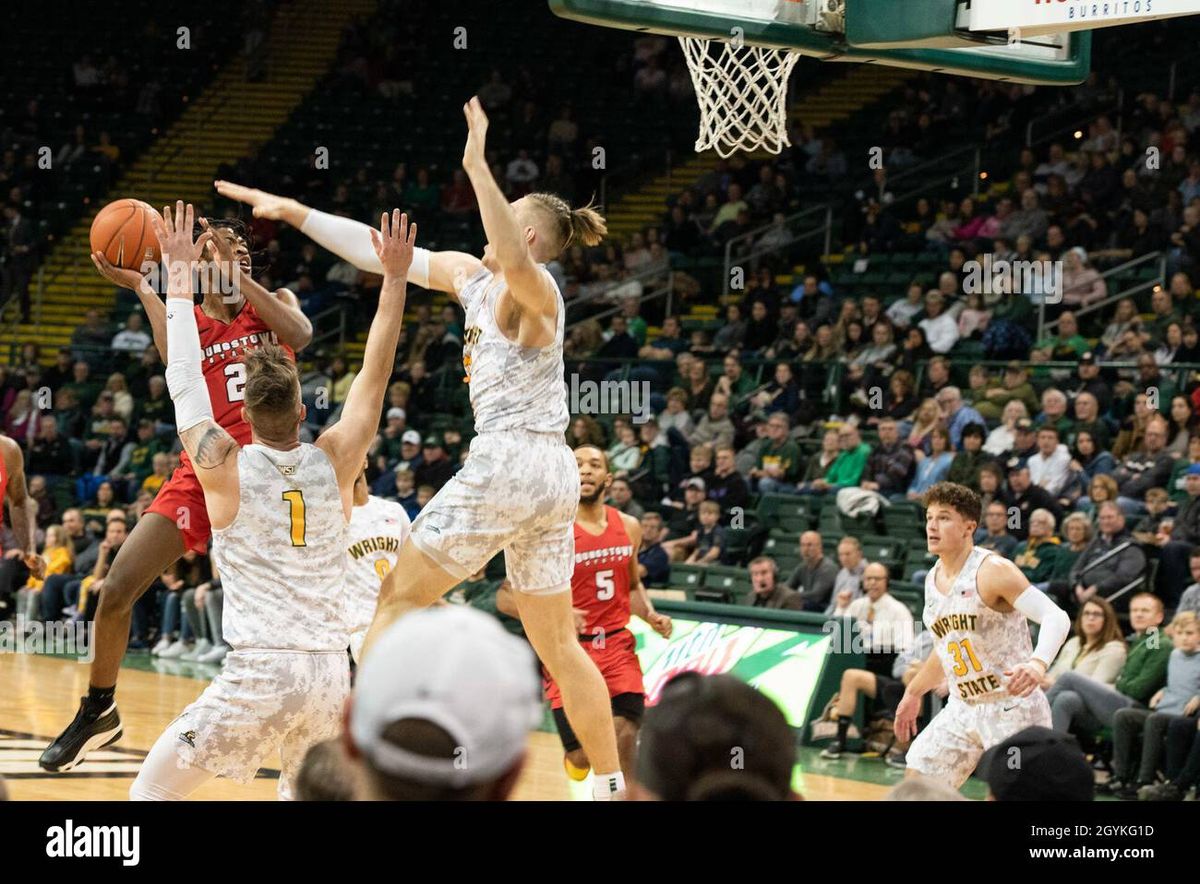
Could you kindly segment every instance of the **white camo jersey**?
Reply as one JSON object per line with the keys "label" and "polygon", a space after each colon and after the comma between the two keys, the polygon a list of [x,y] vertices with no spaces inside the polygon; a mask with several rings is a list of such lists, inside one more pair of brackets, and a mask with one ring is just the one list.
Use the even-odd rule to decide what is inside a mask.
{"label": "white camo jersey", "polygon": [[363,638],[373,619],[382,580],[396,564],[400,548],[408,537],[411,526],[407,513],[400,504],[371,495],[365,504],[353,508],[346,541],[346,586],[351,648],[356,658]]}
{"label": "white camo jersey", "polygon": [[345,592],[346,521],[333,465],[323,451],[311,444],[304,443],[286,452],[255,444],[244,445],[237,454],[240,495],[238,514],[229,527],[213,531],[213,556],[222,580],[224,595],[223,633],[227,644],[234,650],[345,651],[349,638]]}
{"label": "white camo jersey", "polygon": [[926,576],[924,623],[934,636],[934,648],[940,659],[950,690],[950,699],[975,704],[1009,698],[1003,673],[1030,659],[1032,648],[1029,625],[1024,615],[1017,611],[1002,613],[989,608],[980,598],[977,581],[979,568],[991,551],[976,546],[969,555],[948,593],[944,595],[937,589],[936,578],[941,562],[936,563]]}
{"label": "white camo jersey", "polygon": [[511,430],[527,430],[537,432],[564,433],[569,423],[563,360],[565,308],[562,296],[548,271],[542,269],[558,302],[556,335],[552,345],[540,348],[522,347],[506,338],[498,326],[494,314],[496,301],[507,285],[502,277],[483,267],[467,281],[457,296],[466,313],[463,358],[477,433]]}

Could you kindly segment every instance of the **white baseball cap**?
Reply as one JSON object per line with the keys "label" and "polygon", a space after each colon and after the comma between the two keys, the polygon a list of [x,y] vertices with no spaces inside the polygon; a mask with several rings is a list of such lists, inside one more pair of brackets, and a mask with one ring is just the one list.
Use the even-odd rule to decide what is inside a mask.
{"label": "white baseball cap", "polygon": [[406,419],[406,413],[404,409],[399,407],[392,407],[386,412],[386,420],[399,419]]}
{"label": "white baseball cap", "polygon": [[[380,771],[422,783],[462,788],[494,780],[509,770],[526,749],[529,734],[542,720],[541,688],[531,647],[505,630],[493,617],[463,605],[433,607],[406,615],[384,632],[358,672],[350,720],[350,734],[358,750]],[[414,752],[382,738],[387,727],[403,719],[425,720],[447,731],[458,747],[454,758],[436,758]]]}
{"label": "white baseball cap", "polygon": [[420,445],[421,441],[421,435],[415,430],[409,429],[404,432],[401,437],[402,443]]}

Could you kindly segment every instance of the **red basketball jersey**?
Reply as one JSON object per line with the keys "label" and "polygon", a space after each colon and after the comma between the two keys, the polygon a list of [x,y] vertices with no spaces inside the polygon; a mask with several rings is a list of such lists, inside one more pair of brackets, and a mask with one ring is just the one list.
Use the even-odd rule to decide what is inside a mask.
{"label": "red basketball jersey", "polygon": [[605,531],[597,536],[583,529],[577,521],[574,526],[575,564],[572,580],[573,606],[586,612],[586,622],[583,635],[592,636],[602,631],[606,634],[618,631],[628,624],[630,617],[630,592],[629,569],[634,550],[618,512],[614,507],[604,506],[607,519]]}
{"label": "red basketball jersey", "polygon": [[[215,421],[233,436],[240,446],[251,443],[251,429],[242,416],[246,370],[243,358],[245,353],[267,342],[278,343],[274,334],[262,320],[249,302],[245,302],[237,316],[227,324],[207,316],[198,305],[194,307],[200,340],[203,372],[207,383]],[[284,346],[285,350],[294,361],[295,355],[291,348]],[[181,459],[186,459],[186,452]]]}

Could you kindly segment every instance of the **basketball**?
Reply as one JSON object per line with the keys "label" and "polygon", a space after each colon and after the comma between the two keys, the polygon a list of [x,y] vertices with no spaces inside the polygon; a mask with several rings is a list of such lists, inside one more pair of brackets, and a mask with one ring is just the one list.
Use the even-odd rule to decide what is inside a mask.
{"label": "basketball", "polygon": [[140,270],[145,262],[158,263],[161,257],[160,248],[148,215],[155,210],[147,203],[133,199],[121,199],[108,204],[96,215],[90,230],[90,245],[93,252],[101,251],[112,265],[125,269]]}

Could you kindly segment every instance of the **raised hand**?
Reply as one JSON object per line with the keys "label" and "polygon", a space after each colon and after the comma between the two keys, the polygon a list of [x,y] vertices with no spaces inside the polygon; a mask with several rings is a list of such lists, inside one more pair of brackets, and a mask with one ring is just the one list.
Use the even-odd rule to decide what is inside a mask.
{"label": "raised hand", "polygon": [[381,215],[380,230],[371,230],[372,243],[386,275],[394,277],[406,274],[412,262],[417,228],[416,224],[409,225],[407,215],[394,208],[390,220],[386,213]]}
{"label": "raised hand", "polygon": [[153,213],[150,214],[151,222],[160,244],[163,262],[167,269],[170,282],[174,287],[185,283],[189,285],[191,270],[201,258],[213,236],[212,231],[206,231],[193,241],[194,219],[195,215],[193,205],[178,200],[173,216],[169,206],[163,208],[161,217]]}
{"label": "raised hand", "polygon": [[115,285],[127,289],[138,291],[145,277],[140,271],[116,267],[111,264],[102,252],[97,251],[90,255],[92,261],[99,273]]}
{"label": "raised hand", "polygon": [[463,168],[469,173],[472,169],[487,168],[485,145],[488,119],[477,97],[472,97],[463,107],[468,126],[468,136],[463,155]]}
{"label": "raised hand", "polygon": [[257,189],[222,180],[216,180],[214,184],[218,193],[227,198],[250,205],[253,209],[252,213],[254,217],[276,220],[289,220],[289,215],[292,211],[301,207],[297,201],[290,198],[280,196]]}

